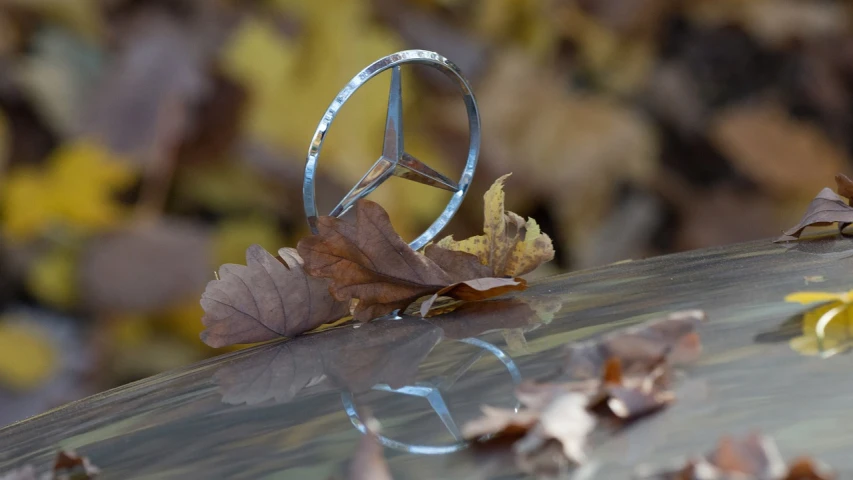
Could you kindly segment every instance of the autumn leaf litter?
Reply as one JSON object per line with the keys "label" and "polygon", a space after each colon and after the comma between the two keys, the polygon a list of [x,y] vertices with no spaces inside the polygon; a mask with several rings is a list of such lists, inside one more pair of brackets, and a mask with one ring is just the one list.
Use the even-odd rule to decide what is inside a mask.
{"label": "autumn leaf litter", "polygon": [[339,319],[349,313],[358,321],[365,322],[406,308],[422,298],[426,299],[419,307],[423,317],[441,296],[464,301],[482,300],[527,288],[522,276],[554,258],[551,240],[532,218],[527,220],[504,210],[503,176],[485,194],[485,235],[455,242],[451,236],[418,252],[412,249],[394,230],[384,209],[373,201],[361,200],[355,206],[356,220],[353,224],[334,217],[319,217],[317,224],[319,234],[303,238],[295,249],[281,249],[277,258],[257,245],[247,249],[247,265],[226,264],[219,269],[219,278],[208,284],[201,301],[205,314],[202,321],[207,328],[202,334],[202,341],[213,347],[259,342],[302,334]]}

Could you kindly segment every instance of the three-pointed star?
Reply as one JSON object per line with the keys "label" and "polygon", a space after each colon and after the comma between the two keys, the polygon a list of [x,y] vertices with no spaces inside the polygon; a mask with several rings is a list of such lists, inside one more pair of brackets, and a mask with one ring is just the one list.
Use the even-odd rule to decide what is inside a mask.
{"label": "three-pointed star", "polygon": [[403,146],[401,85],[400,66],[392,67],[392,76],[384,137],[383,150],[381,156],[371,168],[331,212],[330,216],[337,217],[342,215],[352,207],[357,200],[365,197],[391,176],[396,176],[420,183],[455,192],[459,190],[457,183],[444,176],[405,152]]}
{"label": "three-pointed star", "polygon": [[462,441],[463,437],[459,428],[453,418],[448,404],[442,394],[442,390],[448,390],[458,381],[463,374],[469,371],[472,366],[486,354],[486,350],[482,350],[471,356],[458,367],[452,368],[437,376],[426,381],[417,382],[413,385],[409,385],[398,388],[393,388],[386,384],[380,384],[373,386],[374,390],[384,391],[425,398],[445,426],[448,431],[456,441]]}

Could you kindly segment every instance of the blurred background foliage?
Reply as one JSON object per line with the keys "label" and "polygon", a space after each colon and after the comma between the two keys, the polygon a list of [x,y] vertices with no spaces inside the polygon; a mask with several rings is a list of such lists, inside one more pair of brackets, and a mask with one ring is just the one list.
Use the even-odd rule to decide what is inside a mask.
{"label": "blurred background foliage", "polygon": [[[374,59],[405,48],[434,49],[456,62],[474,84],[482,115],[484,137],[479,169],[467,201],[446,232],[465,237],[482,228],[482,193],[500,174],[514,172],[507,186],[509,209],[536,218],[556,243],[558,258],[538,276],[646,256],[772,236],[796,221],[810,199],[840,171],[849,171],[853,139],[853,34],[849,2],[819,0],[0,0],[0,426],[86,395],[216,354],[199,342],[199,296],[220,263],[241,262],[247,245],[257,243],[272,251],[307,234],[301,200],[302,169],[309,142],[323,111],[346,82]],[[404,68],[404,103],[407,151],[453,178],[464,164],[468,133],[464,107],[452,83],[426,66]],[[388,83],[384,75],[358,92],[335,122],[320,160],[319,204],[327,212],[380,154]],[[386,207],[403,238],[414,238],[443,209],[448,193],[400,181],[389,181],[371,196]]]}

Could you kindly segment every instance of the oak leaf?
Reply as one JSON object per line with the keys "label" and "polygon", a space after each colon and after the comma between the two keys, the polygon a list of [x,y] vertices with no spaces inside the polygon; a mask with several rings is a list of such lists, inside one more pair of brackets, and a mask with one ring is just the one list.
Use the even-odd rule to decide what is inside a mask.
{"label": "oak leaf", "polygon": [[[505,293],[510,290],[523,290],[527,284],[521,279],[490,279],[456,278],[430,258],[411,249],[393,229],[387,214],[377,203],[361,199],[356,205],[356,223],[352,224],[333,217],[320,217],[317,222],[318,234],[301,240],[296,248],[305,260],[305,269],[309,275],[328,279],[332,295],[339,301],[359,300],[352,313],[356,320],[365,321],[405,308],[421,297],[441,292],[446,295],[469,300],[484,299]],[[457,261],[473,264],[479,260],[470,255],[457,254]],[[477,269],[472,267],[454,270],[469,272]]]}
{"label": "oak leaf", "polygon": [[210,282],[201,298],[201,304],[205,311],[202,321],[207,328],[201,335],[203,341],[214,348],[233,344],[262,342],[283,336],[295,336],[346,315],[348,305],[334,300],[329,292],[326,280],[308,276],[303,269],[303,261],[293,248],[281,248],[278,259],[258,245],[252,245],[246,252],[247,265],[224,264],[219,270],[219,279]]}
{"label": "oak leaf", "polygon": [[438,247],[466,252],[477,256],[482,264],[491,267],[493,276],[518,276],[531,272],[540,265],[553,259],[554,251],[551,239],[542,232],[536,221],[530,218],[525,222],[523,218],[512,212],[505,212],[503,184],[509,173],[497,179],[484,196],[484,234],[459,241],[454,240],[451,235],[437,242]]}

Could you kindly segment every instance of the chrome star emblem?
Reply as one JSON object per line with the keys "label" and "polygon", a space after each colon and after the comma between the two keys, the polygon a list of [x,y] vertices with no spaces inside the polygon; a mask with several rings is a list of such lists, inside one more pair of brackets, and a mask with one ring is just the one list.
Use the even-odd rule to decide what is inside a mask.
{"label": "chrome star emblem", "polygon": [[[395,176],[453,192],[451,199],[443,212],[426,231],[409,245],[416,250],[434,238],[446,225],[458,209],[466,193],[475,170],[480,144],[480,121],[477,106],[469,84],[455,65],[437,53],[420,50],[409,50],[390,55],[373,63],[353,78],[337,96],[324,114],[309,148],[303,186],[303,196],[306,215],[312,230],[316,233],[317,211],[315,197],[315,180],[317,160],[326,134],[338,111],[360,86],[383,71],[390,69],[392,74],[382,154],[370,169],[328,215],[337,217],[345,214],[358,200],[367,196],[390,177]],[[460,180],[455,182],[425,164],[406,152],[404,148],[400,65],[406,63],[423,63],[439,69],[455,81],[462,91],[468,115],[470,135],[468,158]]]}
{"label": "chrome star emblem", "polygon": [[[419,445],[407,444],[382,435],[378,435],[380,443],[388,447],[417,454],[446,454],[466,448],[469,444],[462,436],[459,426],[451,414],[451,410],[443,395],[447,391],[487,353],[494,355],[506,367],[514,385],[518,385],[522,379],[521,373],[514,361],[505,353],[494,345],[476,338],[467,338],[458,341],[481,348],[479,352],[471,356],[464,362],[431,379],[398,388],[393,388],[386,384],[373,385],[373,390],[381,391],[425,399],[430,408],[434,411],[454,440],[450,445]],[[354,427],[363,433],[367,432],[366,428],[359,418],[352,394],[344,391],[342,398],[344,408]]]}

